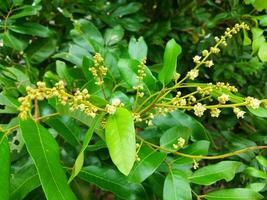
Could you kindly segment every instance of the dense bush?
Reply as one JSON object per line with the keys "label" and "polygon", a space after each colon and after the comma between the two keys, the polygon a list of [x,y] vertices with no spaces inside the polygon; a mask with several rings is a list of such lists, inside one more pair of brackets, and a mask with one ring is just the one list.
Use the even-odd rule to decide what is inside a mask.
{"label": "dense bush", "polygon": [[181,0],[127,1],[43,0],[2,0],[0,4],[0,88],[1,121],[0,130],[0,199],[34,199],[160,199],[171,200],[206,199],[210,200],[229,199],[265,199],[267,195],[266,179],[267,117],[266,63],[267,59],[267,47],[265,28],[267,24],[267,3],[263,0],[193,1]]}

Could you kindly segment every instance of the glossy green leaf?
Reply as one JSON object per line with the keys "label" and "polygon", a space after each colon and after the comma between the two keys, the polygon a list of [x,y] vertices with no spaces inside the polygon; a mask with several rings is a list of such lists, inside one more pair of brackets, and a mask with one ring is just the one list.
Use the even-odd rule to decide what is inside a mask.
{"label": "glossy green leaf", "polygon": [[138,155],[140,159],[140,161],[136,162],[136,163],[133,168],[129,175],[129,179],[128,180],[132,182],[139,183],[143,182],[146,178],[153,174],[154,172],[166,158],[166,154],[162,152],[157,152],[145,146],[143,147],[142,147],[138,153]]}
{"label": "glossy green leaf", "polygon": [[136,75],[131,67],[131,65],[139,65],[136,63],[138,63],[137,61],[128,59],[120,59],[118,62],[118,67],[122,78],[126,83],[132,87],[137,85],[138,83],[137,75]]}
{"label": "glossy green leaf", "polygon": [[261,192],[259,191],[263,190],[267,183],[252,183],[248,185],[247,184],[247,188],[249,188],[256,192]]}
{"label": "glossy green leaf", "polygon": [[[209,150],[210,142],[205,140],[199,140],[188,146],[178,151],[180,151],[180,152],[192,155],[207,155]],[[174,160],[172,161],[176,164],[189,164],[193,163],[193,159],[184,157],[182,156],[176,156]]]}
{"label": "glossy green leaf", "polygon": [[115,44],[122,40],[122,39],[124,35],[124,29],[120,26],[115,26],[115,27],[111,29],[107,29],[104,35],[105,43],[108,46],[114,45]]}
{"label": "glossy green leaf", "polygon": [[13,25],[8,28],[14,32],[22,34],[31,35],[45,38],[50,36],[52,35],[52,31],[48,28],[42,25],[36,23],[32,23],[28,22],[26,23]]}
{"label": "glossy green leaf", "polygon": [[31,165],[27,165],[21,169],[17,171],[16,172],[15,174],[11,176],[11,184],[10,199],[15,200],[21,200],[25,197],[32,191],[41,185],[40,183],[38,174],[36,169],[34,165],[33,164]]}
{"label": "glossy green leaf", "polygon": [[136,2],[132,2],[125,5],[126,6],[121,6],[116,9],[112,14],[113,17],[123,17],[123,16],[131,14],[136,12],[141,8],[141,4]]}
{"label": "glossy green leaf", "polygon": [[26,16],[37,15],[41,9],[42,7],[39,5],[34,5],[36,6],[30,5],[27,5],[20,7],[17,9],[16,10],[10,17],[10,19],[16,19],[21,18]]}
{"label": "glossy green leaf", "polygon": [[112,160],[119,170],[121,172],[125,175],[129,174],[132,168],[135,161],[136,149],[134,121],[133,120],[132,113],[127,110],[128,109],[122,108],[117,108],[115,114],[109,116],[107,122],[105,132],[106,141],[109,152]]}
{"label": "glossy green leaf", "polygon": [[75,20],[74,25],[75,29],[80,37],[87,42],[96,50],[97,50],[97,44],[101,44],[102,45],[104,44],[104,40],[101,34],[97,28],[96,28],[94,24],[89,21],[84,19],[81,19],[76,21]]}
{"label": "glossy green leaf", "polygon": [[262,165],[262,166],[267,167],[267,158],[263,156],[259,155],[260,156],[256,156],[257,161]]}
{"label": "glossy green leaf", "polygon": [[67,84],[67,85],[71,86],[73,81],[73,77],[71,76],[67,67],[65,63],[65,62],[60,61],[56,61],[56,69],[57,73],[61,79],[66,80]]}
{"label": "glossy green leaf", "polygon": [[85,181],[96,184],[98,186],[104,190],[109,191],[113,193],[117,196],[121,198],[126,200],[143,199],[147,199],[143,188],[141,184],[139,184],[129,183],[126,178],[126,177],[116,171],[112,169],[106,168],[100,168],[96,166],[87,166],[89,167],[84,167],[80,172],[78,176]]}
{"label": "glossy green leaf", "polygon": [[253,114],[259,117],[263,117],[266,118],[267,116],[267,108],[262,107],[256,108],[258,109],[253,109],[249,107],[246,108]]}
{"label": "glossy green leaf", "polygon": [[163,200],[192,200],[191,190],[189,182],[184,173],[184,172],[176,170],[172,170],[174,171],[170,171],[166,178],[164,183],[163,196]]}
{"label": "glossy green leaf", "polygon": [[204,195],[204,198],[208,200],[226,200],[224,199],[231,200],[259,200],[263,198],[263,196],[256,192],[250,189],[240,188],[235,188],[231,189],[223,189],[216,191],[214,191]]}
{"label": "glossy green leaf", "polygon": [[207,131],[203,125],[195,119],[189,115],[181,111],[177,110],[166,115],[167,116],[156,117],[153,121],[153,123],[159,127],[162,131],[166,131],[166,130],[175,126],[184,126],[190,129],[191,129],[192,137],[195,140],[210,140],[210,138]]}
{"label": "glossy green leaf", "polygon": [[253,167],[249,167],[243,172],[246,174],[252,177],[260,178],[265,179],[267,179],[267,175],[266,172],[260,170]]}
{"label": "glossy green leaf", "polygon": [[70,183],[78,174],[82,168],[83,167],[84,159],[84,152],[86,149],[90,141],[95,129],[100,123],[103,117],[103,114],[101,114],[94,118],[92,124],[86,133],[84,138],[82,147],[79,153],[77,158],[76,159],[74,166],[73,166],[71,175],[68,181]]}
{"label": "glossy green leaf", "polygon": [[143,37],[141,37],[137,39],[136,40],[133,36],[130,40],[128,50],[128,52],[131,58],[140,61],[147,57],[147,53],[148,49]]}
{"label": "glossy green leaf", "polygon": [[258,54],[259,57],[261,61],[266,62],[267,60],[267,43],[266,42],[262,44],[259,49]]}
{"label": "glossy green leaf", "polygon": [[50,118],[44,122],[47,124],[58,132],[60,136],[62,136],[65,140],[71,144],[71,145],[76,146],[79,144],[79,135],[77,135],[77,131],[76,131],[73,129],[78,127],[71,127],[71,120],[64,120],[64,118],[60,117],[52,117],[54,118]]}
{"label": "glossy green leaf", "polygon": [[26,41],[22,39],[19,38],[9,31],[6,32],[1,34],[4,44],[4,45],[14,49],[18,51],[24,50],[27,46],[28,45]]}
{"label": "glossy green leaf", "polygon": [[223,179],[227,181],[227,182],[232,180],[234,177],[236,172],[241,165],[242,163],[235,161],[222,161],[216,164],[206,166],[201,168],[194,172],[192,176],[190,177],[189,178],[191,182],[202,185],[210,185],[218,181]]}
{"label": "glossy green leaf", "polygon": [[185,145],[186,145],[191,134],[191,129],[187,128],[189,127],[181,126],[175,126],[165,131],[162,135],[160,139],[160,146],[162,146],[169,149],[174,149],[172,150],[176,151],[173,146],[173,144],[177,144],[179,138],[183,138],[185,141]]}
{"label": "glossy green leaf", "polygon": [[171,81],[176,70],[177,62],[177,60],[178,54],[179,56],[182,51],[182,49],[180,45],[176,43],[174,39],[170,39],[166,45],[164,54],[163,63],[163,67],[161,71],[160,70],[158,78],[163,85],[166,85],[171,82]]}
{"label": "glossy green leaf", "polygon": [[60,163],[59,154],[59,149],[58,145],[52,135],[42,126],[36,122],[30,119],[20,121],[20,126],[25,143],[28,151],[30,155],[34,161],[40,180],[43,189],[48,200],[75,200],[76,198],[67,183],[67,178],[63,169]]}
{"label": "glossy green leaf", "polygon": [[1,200],[9,200],[10,182],[9,178],[10,176],[10,153],[8,141],[6,137],[5,138],[4,133],[0,132],[0,172],[0,188]]}

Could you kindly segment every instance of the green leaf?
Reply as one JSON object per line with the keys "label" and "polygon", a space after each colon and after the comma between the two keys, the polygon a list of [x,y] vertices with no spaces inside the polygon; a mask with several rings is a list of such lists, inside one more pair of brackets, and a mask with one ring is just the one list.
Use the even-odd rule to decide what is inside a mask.
{"label": "green leaf", "polygon": [[52,35],[52,31],[49,28],[39,24],[35,23],[25,22],[27,23],[13,25],[8,28],[14,32],[22,34],[31,35],[46,38],[46,37],[50,37]]}
{"label": "green leaf", "polygon": [[258,178],[267,179],[267,175],[266,172],[259,170],[253,167],[247,167],[245,171],[243,172],[246,174],[250,176],[250,177],[254,177]]}
{"label": "green leaf", "polygon": [[41,9],[42,7],[39,5],[34,6],[32,5],[26,5],[21,7],[20,7],[16,9],[16,10],[10,17],[10,19],[16,19],[21,18],[26,16],[37,15]]}
{"label": "green leaf", "polygon": [[1,200],[9,200],[10,181],[9,179],[10,175],[10,153],[8,141],[4,133],[0,132],[0,175],[0,188]]}
{"label": "green leaf", "polygon": [[266,42],[262,44],[259,49],[258,54],[259,57],[262,62],[266,62],[267,60],[267,43]]}
{"label": "green leaf", "polygon": [[27,165],[21,169],[15,172],[13,176],[12,174],[11,181],[11,186],[10,199],[15,200],[21,200],[25,197],[32,191],[40,186],[40,183],[37,171],[34,165],[32,163],[31,165]]}
{"label": "green leaf", "polygon": [[94,24],[89,21],[84,19],[79,19],[81,20],[76,20],[74,23],[75,30],[80,37],[82,37],[83,40],[88,43],[93,47],[96,52],[97,50],[98,44],[102,45],[104,44],[104,40],[101,34],[97,28],[96,28]]}
{"label": "green leaf", "polygon": [[62,167],[60,163],[59,154],[59,149],[58,145],[55,140],[49,132],[49,131],[39,124],[31,119],[30,119],[20,121],[20,126],[22,133],[23,138],[25,142],[27,149],[30,155],[34,161],[40,180],[43,189],[47,199],[50,200],[72,200],[77,199],[73,193],[67,183],[67,178]]}
{"label": "green leaf", "polygon": [[164,183],[163,196],[163,200],[192,200],[191,191],[190,185],[189,182],[185,176],[184,172],[176,170],[172,170],[174,171],[170,171],[170,172],[167,176]]}
{"label": "green leaf", "polygon": [[120,26],[118,25],[111,29],[107,29],[104,35],[105,43],[107,46],[111,46],[117,43],[123,39],[124,33],[124,29]]}
{"label": "green leaf", "polygon": [[189,127],[181,126],[176,126],[169,129],[164,132],[160,139],[160,146],[162,146],[169,149],[174,149],[172,150],[176,151],[173,146],[173,144],[177,144],[177,141],[180,137],[184,139],[185,141],[185,146],[188,142],[188,140],[191,134],[191,129],[187,128]]}
{"label": "green leaf", "polygon": [[144,180],[154,173],[154,172],[166,158],[166,154],[162,152],[157,152],[145,146],[143,147],[142,147],[138,153],[138,155],[140,159],[140,161],[136,162],[136,163],[131,172],[129,175],[129,179],[128,180],[132,182],[139,183],[143,182]]}
{"label": "green leaf", "polygon": [[137,75],[136,75],[131,67],[131,65],[137,65],[137,61],[128,59],[119,59],[118,64],[119,72],[120,70],[121,77],[124,81],[132,87],[137,85],[138,83]]}
{"label": "green leaf", "polygon": [[112,13],[112,17],[123,17],[123,16],[131,14],[136,12],[141,8],[141,4],[136,2],[130,2],[132,3],[128,3],[127,5],[119,7]]}
{"label": "green leaf", "polygon": [[180,45],[176,43],[174,39],[170,39],[166,45],[164,54],[163,63],[163,67],[161,71],[160,70],[158,78],[163,85],[166,85],[171,82],[171,81],[176,70],[177,60],[178,54],[179,56],[182,51],[182,49]]}
{"label": "green leaf", "polygon": [[[205,140],[199,140],[188,146],[178,151],[180,151],[180,152],[192,155],[207,155],[209,150],[210,142]],[[176,156],[174,161],[173,159],[173,163],[178,164],[191,164],[193,161],[193,159],[184,157],[182,156]]]}
{"label": "green leaf", "polygon": [[28,56],[31,62],[37,64],[42,62],[54,53],[56,49],[57,42],[56,38],[45,38],[43,39],[39,39],[34,42],[27,48],[26,53]]}
{"label": "green leaf", "polygon": [[260,155],[258,156],[256,156],[257,161],[262,165],[262,166],[267,167],[267,159],[264,157]]}
{"label": "green leaf", "polygon": [[96,166],[87,166],[89,167],[84,167],[80,172],[78,176],[85,181],[96,184],[98,186],[104,190],[109,191],[113,193],[119,197],[126,200],[143,199],[147,199],[143,188],[141,184],[139,184],[129,183],[125,177],[123,175],[112,169],[106,168],[100,168]]}
{"label": "green leaf", "polygon": [[232,180],[234,177],[236,172],[241,165],[242,164],[241,162],[233,161],[222,161],[216,164],[210,165],[209,165],[199,169],[193,173],[194,174],[190,177],[189,178],[192,183],[194,183],[202,185],[210,185],[220,180],[225,179],[227,182]]}
{"label": "green leaf", "polygon": [[61,79],[66,80],[67,84],[67,85],[71,86],[73,81],[73,77],[71,76],[67,67],[65,63],[66,62],[58,61],[60,60],[56,61],[56,69],[57,73]]}
{"label": "green leaf", "polygon": [[211,192],[205,195],[204,196],[205,199],[210,200],[226,200],[224,199],[231,200],[258,200],[263,198],[263,196],[256,192],[252,190],[243,188],[234,188],[232,189],[223,189],[216,191]]}
{"label": "green leaf", "polygon": [[266,118],[267,116],[267,108],[262,107],[256,108],[258,109],[253,109],[249,107],[246,108],[253,114],[259,117],[263,117]]}
{"label": "green leaf", "polygon": [[86,133],[84,139],[83,144],[78,156],[72,169],[72,172],[70,177],[68,181],[69,184],[78,174],[82,168],[83,167],[84,159],[84,152],[86,149],[90,141],[95,129],[100,123],[103,117],[103,114],[101,114],[94,118],[92,124]]}
{"label": "green leaf", "polygon": [[71,125],[71,120],[65,120],[61,117],[52,117],[45,121],[46,125],[47,124],[58,132],[59,135],[63,137],[66,141],[70,143],[71,145],[76,146],[79,144],[79,134],[78,136],[74,129],[75,128],[77,127],[72,128],[70,125]]}
{"label": "green leaf", "polygon": [[125,175],[128,175],[132,168],[135,161],[136,150],[135,131],[133,118],[131,112],[124,108],[117,108],[115,114],[109,116],[107,122],[105,132],[107,146],[112,160],[119,170],[121,172]]}
{"label": "green leaf", "polygon": [[27,46],[28,45],[27,42],[22,39],[21,39],[17,37],[12,33],[9,31],[6,32],[1,34],[2,36],[3,41],[5,46],[7,46],[14,49],[18,51],[20,51],[24,50]]}
{"label": "green leaf", "polygon": [[140,61],[147,57],[147,47],[146,42],[145,42],[143,37],[141,37],[137,40],[133,37],[131,37],[128,49],[128,52],[131,58]]}

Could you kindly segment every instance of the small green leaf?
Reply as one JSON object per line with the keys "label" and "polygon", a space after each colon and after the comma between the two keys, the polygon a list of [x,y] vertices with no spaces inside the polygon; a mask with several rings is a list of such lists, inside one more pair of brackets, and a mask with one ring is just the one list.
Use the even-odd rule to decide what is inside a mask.
{"label": "small green leaf", "polygon": [[131,112],[124,108],[117,108],[116,113],[109,116],[107,122],[105,132],[107,146],[112,160],[119,170],[121,172],[125,175],[129,174],[132,168],[135,161],[136,150],[135,131],[133,118]]}
{"label": "small green leaf", "polygon": [[138,153],[139,159],[140,157],[140,161],[136,162],[136,163],[131,172],[129,175],[129,181],[137,183],[141,183],[142,182],[148,177],[154,173],[154,172],[166,158],[166,154],[162,152],[157,152],[145,146],[143,147],[142,147]]}
{"label": "small green leaf", "polygon": [[43,189],[47,199],[50,200],[77,200],[67,183],[67,178],[62,167],[60,163],[59,154],[59,149],[58,145],[52,135],[42,126],[36,122],[31,119],[30,119],[20,121],[20,126],[22,134],[24,140],[28,151],[34,161],[40,180]]}
{"label": "small green leaf", "polygon": [[71,76],[67,67],[65,63],[66,62],[58,61],[60,60],[56,61],[56,69],[57,73],[60,77],[61,79],[66,80],[67,84],[67,85],[71,86],[73,81],[73,77]]}
{"label": "small green leaf", "polygon": [[32,23],[28,22],[26,23],[20,24],[16,24],[9,27],[9,29],[13,31],[14,32],[22,34],[31,35],[45,38],[50,36],[52,35],[52,31],[48,28],[42,25],[36,23]]}
{"label": "small green leaf", "polygon": [[112,169],[106,168],[100,168],[96,166],[89,166],[84,168],[80,171],[80,172],[78,176],[85,181],[96,184],[98,186],[104,190],[109,191],[113,193],[119,197],[126,200],[141,199],[147,199],[145,194],[144,189],[141,184],[139,184],[129,183],[126,178],[123,175]]}
{"label": "small green leaf", "polygon": [[216,164],[210,165],[209,165],[199,169],[193,173],[194,174],[190,177],[189,178],[191,182],[202,185],[210,185],[218,181],[219,180],[225,179],[227,182],[233,179],[235,175],[236,172],[241,165],[242,164],[241,162],[233,161],[222,161]]}
{"label": "small green leaf", "polygon": [[104,35],[105,43],[107,46],[111,46],[117,43],[122,40],[122,39],[124,35],[124,29],[120,26],[115,26],[115,27],[111,29],[107,29]]}
{"label": "small green leaf", "polygon": [[16,11],[12,13],[12,16],[11,14],[10,19],[16,19],[21,18],[27,16],[37,15],[41,9],[42,7],[39,5],[24,5],[26,6],[22,6],[16,9]]}
{"label": "small green leaf", "polygon": [[262,166],[267,167],[267,161],[266,157],[259,155],[260,156],[256,156],[257,161],[262,165]]}
{"label": "small green leaf", "polygon": [[160,70],[158,78],[163,85],[166,85],[171,82],[171,81],[176,70],[177,60],[178,54],[179,56],[182,51],[182,49],[180,45],[176,43],[174,39],[170,39],[166,45],[164,54],[163,63],[163,67],[161,71]]}
{"label": "small green leaf", "polygon": [[0,175],[0,188],[1,200],[9,200],[10,180],[9,181],[10,173],[10,153],[8,141],[4,133],[0,132]]}
{"label": "small green leaf", "polygon": [[266,62],[267,60],[267,43],[266,42],[262,44],[259,49],[258,54],[259,57],[262,62]]}
{"label": "small green leaf", "polygon": [[21,200],[25,198],[29,193],[35,189],[40,186],[40,183],[37,171],[34,165],[32,163],[31,165],[27,165],[21,169],[17,171],[12,175],[11,180],[11,186],[10,199],[15,200]]}
{"label": "small green leaf", "polygon": [[1,34],[4,44],[4,45],[14,49],[18,51],[20,51],[24,50],[27,46],[28,45],[26,41],[24,40],[19,38],[9,31],[6,32]]}
{"label": "small green leaf", "polygon": [[118,63],[118,67],[121,75],[121,77],[128,85],[132,87],[137,85],[138,83],[137,75],[135,73],[131,67],[131,65],[138,65],[138,62],[136,60],[124,59],[119,59]]}
{"label": "small green leaf", "polygon": [[147,49],[148,49],[146,44],[143,38],[144,37],[140,37],[137,41],[133,36],[130,40],[129,46],[128,48],[128,52],[131,58],[140,61],[147,57]]}
{"label": "small green leaf", "polygon": [[258,109],[253,109],[249,107],[246,108],[253,114],[259,117],[263,117],[266,118],[267,116],[267,108],[262,107],[256,108]]}
{"label": "small green leaf", "polygon": [[131,14],[136,12],[141,8],[141,4],[136,2],[132,2],[130,3],[126,4],[128,5],[118,7],[112,14],[112,17],[123,17],[123,16]]}
{"label": "small green leaf", "polygon": [[175,150],[176,151],[173,146],[173,144],[177,144],[179,138],[183,138],[185,141],[185,145],[186,145],[191,134],[191,129],[187,128],[189,127],[181,126],[176,126],[169,129],[164,132],[160,139],[160,146],[162,146],[166,148]]}
{"label": "small green leaf", "polygon": [[245,171],[243,172],[246,174],[252,177],[260,178],[265,179],[267,179],[267,175],[266,172],[264,172],[253,167],[247,167]]}
{"label": "small green leaf", "polygon": [[101,114],[94,118],[92,124],[86,133],[84,139],[83,144],[78,156],[72,169],[72,172],[68,182],[69,183],[77,176],[83,166],[84,160],[84,152],[86,149],[90,141],[95,129],[100,123],[103,117],[103,114]]}
{"label": "small green leaf", "polygon": [[[179,150],[180,152],[192,155],[207,155],[209,150],[210,142],[205,140],[199,140],[188,146],[183,149]],[[184,157],[182,156],[177,156],[173,161],[173,163],[178,164],[191,164],[193,161],[193,159]]]}
{"label": "small green leaf", "polygon": [[190,185],[189,182],[182,171],[174,170],[172,171],[170,171],[170,172],[167,176],[164,183],[163,196],[163,200],[192,200],[191,191]]}
{"label": "small green leaf", "polygon": [[263,196],[256,192],[250,189],[242,188],[234,188],[232,189],[223,189],[216,191],[211,192],[205,195],[204,196],[205,199],[210,200],[226,200],[224,199],[231,200],[259,200],[263,198]]}

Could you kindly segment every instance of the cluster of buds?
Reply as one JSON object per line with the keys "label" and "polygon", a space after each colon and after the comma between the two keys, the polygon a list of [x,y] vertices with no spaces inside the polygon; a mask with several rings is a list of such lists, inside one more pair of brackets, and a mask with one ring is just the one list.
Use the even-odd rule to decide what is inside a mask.
{"label": "cluster of buds", "polygon": [[22,119],[27,119],[29,113],[31,109],[31,102],[34,100],[40,100],[49,99],[55,97],[57,97],[59,101],[62,105],[66,105],[67,103],[70,107],[70,110],[73,111],[78,110],[78,109],[84,112],[88,115],[92,117],[95,117],[98,110],[98,108],[96,107],[88,101],[87,101],[90,96],[87,90],[88,89],[81,90],[83,91],[77,90],[74,95],[68,94],[65,90],[65,85],[64,81],[60,81],[54,85],[56,86],[51,88],[46,87],[45,83],[43,82],[37,82],[37,88],[27,87],[26,88],[27,95],[18,99],[21,104],[19,108],[20,113],[19,116]]}
{"label": "cluster of buds", "polygon": [[108,70],[104,65],[104,60],[102,56],[100,55],[102,54],[96,53],[94,57],[93,56],[94,60],[94,66],[89,68],[89,70],[92,74],[95,80],[96,80],[95,84],[101,86],[104,84],[104,80],[103,79],[105,75],[106,77],[107,71]]}
{"label": "cluster of buds", "polygon": [[238,119],[240,118],[244,118],[245,111],[243,111],[239,108],[234,108],[233,111],[236,115]]}
{"label": "cluster of buds", "polygon": [[176,149],[182,148],[185,144],[185,139],[181,137],[180,136],[177,140],[177,143],[175,144],[173,144],[173,148]]}
{"label": "cluster of buds", "polygon": [[228,83],[221,82],[217,82],[215,88],[216,89],[223,89],[227,90],[231,92],[238,92],[237,88],[236,87],[231,85]]}
{"label": "cluster of buds", "polygon": [[228,100],[229,102],[229,95],[223,93],[222,95],[218,97],[218,100],[220,104],[225,104]]}
{"label": "cluster of buds", "polygon": [[133,87],[134,90],[137,90],[137,94],[136,92],[137,97],[142,97],[144,96],[144,92],[141,91],[144,89],[143,84],[144,77],[146,76],[145,72],[146,62],[146,58],[144,58],[140,63],[138,66],[138,73],[137,77],[138,81],[138,85]]}
{"label": "cluster of buds", "polygon": [[111,100],[111,104],[107,104],[105,109],[107,113],[112,115],[115,114],[117,106],[118,107],[124,106],[124,105],[119,98],[114,98]]}
{"label": "cluster of buds", "polygon": [[199,117],[203,116],[204,112],[206,109],[205,105],[201,104],[202,103],[199,103],[195,104],[193,108],[194,110],[194,114]]}
{"label": "cluster of buds", "polygon": [[221,110],[217,108],[214,108],[210,110],[210,114],[212,118],[213,117],[218,118],[221,112]]}
{"label": "cluster of buds", "polygon": [[220,37],[215,37],[216,44],[213,46],[208,50],[207,49],[202,51],[202,53],[203,59],[201,56],[197,55],[193,57],[193,61],[196,65],[196,67],[192,70],[188,72],[187,77],[192,80],[194,80],[198,75],[198,73],[197,68],[203,64],[205,64],[205,66],[209,68],[213,66],[214,64],[212,60],[207,60],[208,57],[212,54],[217,54],[220,52],[219,45],[222,44],[225,46],[227,45],[226,39],[229,38],[231,38],[233,34],[237,34],[241,29],[248,30],[249,30],[249,26],[247,24],[243,23],[239,24],[236,24],[232,29],[228,28],[226,30],[224,34]]}
{"label": "cluster of buds", "polygon": [[245,101],[247,104],[247,106],[252,108],[255,109],[259,108],[259,107],[261,103],[261,101],[255,98],[251,97],[247,97],[245,100]]}

